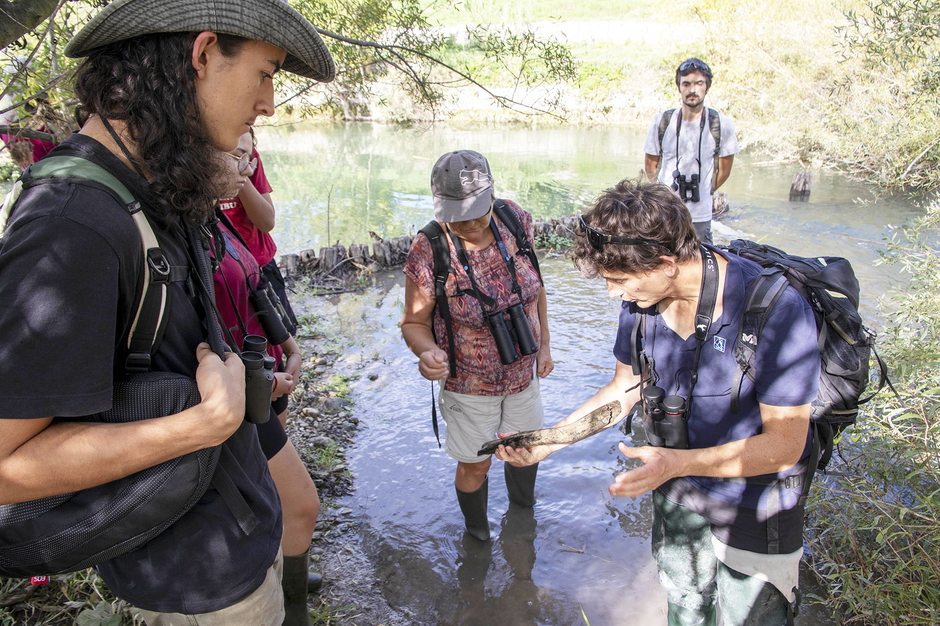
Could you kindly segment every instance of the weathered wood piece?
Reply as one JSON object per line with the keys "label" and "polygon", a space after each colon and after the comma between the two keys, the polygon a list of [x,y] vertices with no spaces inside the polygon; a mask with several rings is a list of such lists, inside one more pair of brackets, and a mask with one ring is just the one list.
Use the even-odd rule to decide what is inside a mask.
{"label": "weathered wood piece", "polygon": [[381,266],[386,268],[392,266],[391,255],[391,250],[388,242],[384,241],[375,241],[372,246],[374,260]]}
{"label": "weathered wood piece", "polygon": [[283,271],[285,277],[291,277],[298,274],[301,263],[299,254],[286,254],[281,256],[280,265]]}
{"label": "weathered wood piece", "polygon": [[729,202],[727,193],[718,191],[713,194],[713,203],[712,218],[716,219],[726,213],[729,209]]}
{"label": "weathered wood piece", "polygon": [[595,434],[612,425],[617,416],[621,413],[621,404],[618,400],[614,400],[592,411],[578,420],[564,426],[517,433],[506,438],[490,441],[484,444],[478,452],[478,456],[493,454],[499,445],[503,445],[515,448],[541,445],[574,443]]}
{"label": "weathered wood piece", "polygon": [[795,174],[790,189],[789,200],[792,202],[808,202],[811,190],[812,178],[812,172],[800,172]]}

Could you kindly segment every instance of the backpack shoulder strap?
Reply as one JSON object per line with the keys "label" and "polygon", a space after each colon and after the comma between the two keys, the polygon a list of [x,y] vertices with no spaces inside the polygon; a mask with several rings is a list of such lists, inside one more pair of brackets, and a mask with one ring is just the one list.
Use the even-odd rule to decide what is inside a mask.
{"label": "backpack shoulder strap", "polygon": [[22,190],[41,184],[56,182],[73,183],[95,187],[108,193],[125,208],[134,221],[141,238],[144,259],[142,288],[137,301],[137,308],[127,339],[128,354],[124,364],[127,373],[149,371],[152,355],[163,322],[167,299],[167,287],[171,277],[171,266],[160,248],[157,238],[140,204],[124,184],[108,171],[90,160],[76,156],[49,156],[28,167],[5,199],[0,219],[5,225]]}
{"label": "backpack shoulder strap", "polygon": [[515,238],[518,250],[517,254],[523,254],[527,256],[532,264],[541,282],[543,283],[537,256],[532,243],[528,240],[527,235],[516,215],[505,201],[497,198],[494,202],[494,211],[499,219],[505,224]]}
{"label": "backpack shoulder strap", "polygon": [[734,350],[735,358],[737,365],[732,385],[731,402],[731,410],[734,415],[738,413],[740,391],[744,376],[754,380],[754,363],[759,337],[774,307],[789,283],[783,270],[775,266],[763,270],[750,286],[746,298],[738,338]]}
{"label": "backpack shoulder strap", "polygon": [[631,364],[634,375],[642,377],[647,366],[645,348],[646,326],[647,314],[641,310],[636,313],[630,339],[631,357]]}
{"label": "backpack shoulder strap", "polygon": [[431,246],[433,254],[433,271],[435,283],[435,293],[436,305],[444,323],[447,335],[449,365],[451,378],[456,378],[456,355],[453,323],[450,313],[445,287],[450,271],[450,248],[445,234],[439,223],[432,220],[423,228],[418,231],[427,237]]}
{"label": "backpack shoulder strap", "polygon": [[662,144],[665,133],[675,112],[675,109],[670,109],[663,112],[658,129],[658,139],[660,150],[660,156],[663,153]]}
{"label": "backpack shoulder strap", "polygon": [[714,158],[716,161],[719,154],[721,143],[721,128],[720,115],[717,110],[709,108],[708,111],[708,119],[709,129],[715,143]]}
{"label": "backpack shoulder strap", "polygon": [[715,143],[715,147],[713,157],[712,182],[712,189],[714,192],[714,187],[717,182],[718,172],[718,162],[721,143],[721,127],[720,116],[717,110],[708,108],[708,119],[709,129]]}

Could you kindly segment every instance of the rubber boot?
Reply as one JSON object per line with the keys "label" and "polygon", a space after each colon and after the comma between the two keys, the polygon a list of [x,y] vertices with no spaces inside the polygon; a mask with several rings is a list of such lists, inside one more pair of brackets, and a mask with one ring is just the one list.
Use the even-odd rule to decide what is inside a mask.
{"label": "rubber boot", "polygon": [[305,552],[304,554],[295,556],[284,556],[283,563],[282,588],[284,597],[285,615],[283,626],[310,626],[309,611],[307,604],[307,595],[309,555]]}
{"label": "rubber boot", "polygon": [[322,585],[322,577],[318,574],[310,572],[307,577],[307,589],[308,593],[313,593],[318,592]]}
{"label": "rubber boot", "polygon": [[488,476],[476,491],[470,492],[464,492],[456,489],[458,502],[465,519],[466,529],[469,534],[480,541],[487,541],[490,537],[489,522],[487,516],[488,484]]}
{"label": "rubber boot", "polygon": [[518,467],[514,466],[509,463],[504,463],[504,474],[507,487],[509,500],[517,505],[525,507],[532,507],[536,502],[534,491],[535,484],[538,468],[538,463],[524,467]]}

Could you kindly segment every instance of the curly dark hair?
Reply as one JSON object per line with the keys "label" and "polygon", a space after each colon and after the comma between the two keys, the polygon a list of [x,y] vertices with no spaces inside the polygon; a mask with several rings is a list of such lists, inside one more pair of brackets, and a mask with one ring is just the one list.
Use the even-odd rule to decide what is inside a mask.
{"label": "curly dark hair", "polygon": [[[197,33],[159,33],[120,41],[94,50],[78,69],[74,88],[85,117],[95,114],[105,119],[125,121],[129,136],[136,146],[139,163],[150,179],[152,196],[151,213],[167,227],[184,222],[190,224],[202,223],[212,214],[213,208],[222,191],[225,170],[202,123],[195,86],[195,70],[191,61],[192,49]],[[225,57],[235,57],[248,40],[230,35],[218,34],[220,50]]]}
{"label": "curly dark hair", "polygon": [[596,201],[593,208],[582,216],[586,224],[604,234],[649,240],[662,246],[606,243],[599,252],[588,242],[582,227],[579,227],[570,255],[576,267],[582,275],[593,279],[600,271],[632,273],[651,270],[662,264],[661,256],[670,254],[677,257],[680,262],[695,259],[699,252],[699,243],[688,208],[667,186],[657,183],[638,183],[623,179],[615,187],[605,190]]}

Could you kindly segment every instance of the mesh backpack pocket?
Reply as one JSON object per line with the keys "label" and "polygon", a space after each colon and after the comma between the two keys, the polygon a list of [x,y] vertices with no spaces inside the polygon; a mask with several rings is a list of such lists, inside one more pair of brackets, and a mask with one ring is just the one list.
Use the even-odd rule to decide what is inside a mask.
{"label": "mesh backpack pocket", "polygon": [[[138,548],[165,530],[196,504],[210,485],[220,455],[220,447],[216,446],[181,456],[115,481],[75,492],[27,502],[0,506],[0,576],[17,577],[55,574],[81,570]],[[133,374],[129,380],[115,383],[112,409],[90,417],[85,421],[110,423],[124,423],[173,415],[196,405],[201,400],[195,380],[182,375],[160,372]]]}

